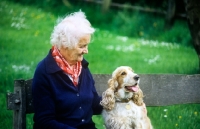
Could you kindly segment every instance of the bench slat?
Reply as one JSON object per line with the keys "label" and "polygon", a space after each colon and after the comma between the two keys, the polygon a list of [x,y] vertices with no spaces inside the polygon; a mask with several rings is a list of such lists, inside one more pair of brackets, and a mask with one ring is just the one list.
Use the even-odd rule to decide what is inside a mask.
{"label": "bench slat", "polygon": [[[199,74],[193,75],[182,75],[162,74],[141,74],[140,77],[140,87],[145,95],[144,100],[147,106],[165,106],[177,104],[198,103],[200,103],[200,76]],[[93,76],[94,78],[97,91],[101,96],[102,92],[106,90],[108,86],[107,87],[107,82],[110,77],[111,79],[111,75],[103,74],[94,74]]]}
{"label": "bench slat", "polygon": [[200,103],[200,75],[154,75],[150,74],[152,75],[141,75],[141,88],[143,91],[145,95],[144,102],[149,106],[164,106],[178,104],[196,103]]}

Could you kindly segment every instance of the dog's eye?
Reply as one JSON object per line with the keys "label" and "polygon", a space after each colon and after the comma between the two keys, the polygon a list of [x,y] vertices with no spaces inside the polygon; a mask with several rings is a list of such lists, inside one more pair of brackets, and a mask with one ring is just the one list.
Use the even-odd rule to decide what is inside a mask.
{"label": "dog's eye", "polygon": [[126,72],[122,72],[121,75],[126,75]]}

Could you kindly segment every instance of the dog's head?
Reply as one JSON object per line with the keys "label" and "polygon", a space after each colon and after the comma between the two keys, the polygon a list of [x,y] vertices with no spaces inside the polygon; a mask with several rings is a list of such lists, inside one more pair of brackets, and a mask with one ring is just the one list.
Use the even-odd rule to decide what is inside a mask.
{"label": "dog's head", "polygon": [[131,67],[127,66],[121,66],[114,70],[114,71],[112,74],[112,78],[108,80],[108,89],[104,92],[102,96],[103,98],[101,102],[101,103],[105,109],[111,110],[114,106],[116,101],[126,102],[127,101],[132,100],[138,105],[142,105],[143,101],[142,101],[143,96],[142,92],[139,87],[139,83],[140,79],[138,75],[135,73],[134,72]]}
{"label": "dog's head", "polygon": [[[131,67],[125,66],[121,66],[117,68],[112,74],[112,78],[108,81],[109,87],[113,87],[114,86],[116,94],[117,93],[118,93],[120,98],[123,98],[127,96],[128,95],[133,95],[131,94],[135,93],[139,91],[139,76],[135,73],[134,72]],[[114,84],[114,85],[111,84],[115,83]]]}

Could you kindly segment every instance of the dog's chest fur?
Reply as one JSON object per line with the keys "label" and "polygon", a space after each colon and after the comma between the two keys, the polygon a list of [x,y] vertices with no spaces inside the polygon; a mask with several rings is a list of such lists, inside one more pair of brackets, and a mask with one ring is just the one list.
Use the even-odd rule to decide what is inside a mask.
{"label": "dog's chest fur", "polygon": [[130,101],[126,103],[124,102],[117,102],[115,103],[115,107],[110,111],[108,111],[104,110],[103,112],[103,116],[105,116],[105,114],[108,118],[108,114],[110,117],[126,117],[126,119],[137,119],[141,118],[142,120],[142,116],[141,107],[136,105],[136,104],[131,101]]}
{"label": "dog's chest fur", "polygon": [[[113,122],[114,123],[116,124],[119,123],[119,126],[124,125],[123,129],[131,129],[136,128],[147,129],[147,127],[142,128],[143,125],[144,127],[145,120],[142,111],[142,106],[139,106],[134,103],[131,101],[130,101],[126,103],[121,102],[117,102],[116,101],[115,106],[111,111],[103,110],[102,115],[105,121],[107,121],[106,123],[106,127],[108,129],[117,129],[112,127],[111,128],[112,124],[107,126],[107,123]],[[120,121],[116,121],[114,122],[114,120],[118,120]],[[139,124],[140,127],[138,127]],[[137,122],[137,125],[136,124]]]}

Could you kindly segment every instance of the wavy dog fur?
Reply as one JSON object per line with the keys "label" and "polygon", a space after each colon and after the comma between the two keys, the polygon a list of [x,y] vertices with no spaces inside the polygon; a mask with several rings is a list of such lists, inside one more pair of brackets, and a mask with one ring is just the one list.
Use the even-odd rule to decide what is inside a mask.
{"label": "wavy dog fur", "polygon": [[108,80],[108,88],[102,95],[102,99],[101,104],[104,108],[104,109],[102,113],[106,128],[109,129],[152,129],[152,126],[150,120],[147,116],[147,113],[145,105],[143,101],[143,93],[139,86],[139,76],[135,73],[133,71],[131,67],[127,66],[119,66],[112,74],[112,78]]}

